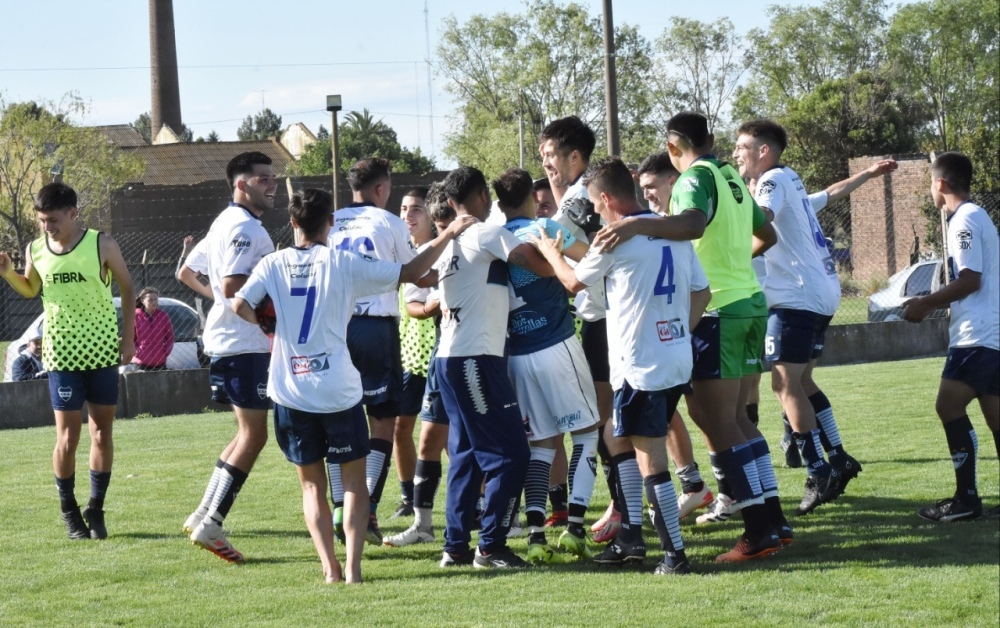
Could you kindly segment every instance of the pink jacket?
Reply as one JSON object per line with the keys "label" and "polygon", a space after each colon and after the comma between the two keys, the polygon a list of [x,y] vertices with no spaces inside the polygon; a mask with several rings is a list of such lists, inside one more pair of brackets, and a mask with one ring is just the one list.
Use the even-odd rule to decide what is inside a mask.
{"label": "pink jacket", "polygon": [[174,345],[174,331],[168,315],[161,309],[157,309],[151,317],[141,308],[136,308],[135,325],[135,339],[136,351],[132,362],[146,366],[161,366],[165,365]]}

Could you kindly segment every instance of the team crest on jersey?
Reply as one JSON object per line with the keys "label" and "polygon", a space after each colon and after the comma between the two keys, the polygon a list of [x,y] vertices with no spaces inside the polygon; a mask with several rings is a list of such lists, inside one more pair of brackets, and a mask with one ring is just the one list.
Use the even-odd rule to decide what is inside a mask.
{"label": "team crest on jersey", "polygon": [[958,241],[960,249],[966,250],[970,250],[972,246],[973,237],[971,231],[967,230],[961,230],[956,233],[956,237]]}
{"label": "team crest on jersey", "polygon": [[680,319],[672,319],[668,321],[660,321],[656,323],[658,336],[661,342],[667,342],[682,338],[686,336],[684,326]]}
{"label": "team crest on jersey", "polygon": [[730,189],[733,196],[737,203],[742,203],[744,199],[743,189],[739,184],[734,181],[728,181],[728,185]]}
{"label": "team crest on jersey", "polygon": [[57,390],[60,399],[65,402],[69,401],[73,393],[73,389],[70,387],[59,387]]}
{"label": "team crest on jersey", "polygon": [[290,359],[291,370],[293,375],[301,375],[309,373],[326,371],[330,369],[328,358],[328,354],[319,354],[312,356],[292,356]]}

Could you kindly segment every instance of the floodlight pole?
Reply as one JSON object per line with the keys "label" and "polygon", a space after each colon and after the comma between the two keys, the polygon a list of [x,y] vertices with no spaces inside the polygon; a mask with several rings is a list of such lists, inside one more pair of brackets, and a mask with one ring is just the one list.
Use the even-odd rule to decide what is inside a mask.
{"label": "floodlight pole", "polygon": [[342,100],[341,95],[328,95],[326,98],[326,110],[332,114],[331,147],[332,158],[333,208],[335,213],[338,207],[338,199],[339,157],[339,134],[337,116],[338,111],[342,110]]}
{"label": "floodlight pole", "polygon": [[616,73],[614,31],[612,8],[612,0],[603,0],[603,14],[605,61],[606,105],[606,116],[608,155],[613,156],[620,156],[618,114],[617,91]]}

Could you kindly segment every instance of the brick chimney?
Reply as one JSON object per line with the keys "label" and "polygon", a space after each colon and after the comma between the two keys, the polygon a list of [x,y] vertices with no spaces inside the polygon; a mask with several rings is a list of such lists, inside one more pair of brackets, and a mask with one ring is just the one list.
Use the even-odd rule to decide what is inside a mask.
{"label": "brick chimney", "polygon": [[173,8],[171,0],[149,0],[151,72],[151,137],[156,138],[163,125],[168,125],[175,134],[180,135],[183,129],[181,114]]}

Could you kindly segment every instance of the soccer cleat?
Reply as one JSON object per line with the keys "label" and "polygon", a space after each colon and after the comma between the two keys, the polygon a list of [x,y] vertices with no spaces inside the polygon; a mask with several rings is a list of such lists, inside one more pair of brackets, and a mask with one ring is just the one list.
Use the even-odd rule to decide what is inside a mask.
{"label": "soccer cleat", "polygon": [[842,461],[833,467],[838,471],[840,475],[838,483],[836,487],[835,499],[844,493],[847,485],[850,481],[858,476],[863,470],[861,464],[851,456],[844,454]]}
{"label": "soccer cleat", "polygon": [[780,445],[785,457],[786,466],[789,468],[799,468],[803,466],[802,463],[801,455],[791,435],[786,432],[783,436]]}
{"label": "soccer cleat", "polygon": [[70,511],[61,513],[61,518],[66,527],[68,535],[71,540],[80,540],[92,538],[91,533],[84,520],[79,508],[77,507]]}
{"label": "soccer cleat", "polygon": [[342,544],[346,545],[346,536],[343,523],[343,519],[344,511],[343,507],[335,507],[333,514],[333,523],[334,535],[340,542]]}
{"label": "soccer cleat", "polygon": [[531,564],[522,559],[506,546],[505,546],[487,555],[483,554],[480,548],[476,547],[473,563],[473,567],[479,569],[487,569],[491,568],[502,569],[522,569],[530,567]]}
{"label": "soccer cleat", "polygon": [[207,509],[203,509],[199,508],[188,517],[185,521],[182,529],[185,534],[190,535],[201,522],[208,513]]}
{"label": "soccer cleat", "polygon": [[690,515],[696,510],[709,506],[713,500],[713,494],[706,483],[701,491],[689,493],[683,493],[679,496],[677,501],[678,509],[678,518],[682,519]]}
{"label": "soccer cleat", "polygon": [[508,538],[518,538],[525,535],[525,533],[521,523],[520,511],[514,513],[511,522],[511,524],[506,536]]}
{"label": "soccer cleat", "polygon": [[782,524],[777,527],[777,535],[782,546],[787,546],[792,544],[794,540],[794,532],[792,527],[787,523]]}
{"label": "soccer cleat", "polygon": [[736,503],[728,496],[720,492],[709,506],[707,511],[697,517],[696,522],[698,524],[724,522],[728,520],[733,514],[739,510]]}
{"label": "soccer cleat", "polygon": [[226,561],[234,563],[242,563],[244,559],[243,555],[233,547],[226,537],[221,525],[209,519],[208,522],[204,521],[197,526],[191,534],[190,538],[193,543],[215,554]]}
{"label": "soccer cleat", "polygon": [[564,551],[575,556],[580,559],[591,559],[594,557],[592,551],[587,547],[586,537],[579,537],[568,529],[560,535],[557,546]]}
{"label": "soccer cleat", "polygon": [[617,518],[609,519],[604,526],[594,533],[594,543],[606,543],[615,539],[621,531],[621,521],[620,514],[616,512]]}
{"label": "soccer cleat", "polygon": [[563,526],[568,523],[568,511],[562,510],[564,511],[554,511],[546,520],[544,525],[548,528],[550,527]]}
{"label": "soccer cleat", "polygon": [[401,533],[383,538],[383,544],[392,547],[402,547],[415,544],[433,542],[435,539],[432,529],[426,530],[421,530],[414,524]]}
{"label": "soccer cleat", "polygon": [[396,510],[390,517],[390,519],[394,519],[402,517],[409,517],[414,515],[414,511],[412,502],[401,501],[398,506]]}
{"label": "soccer cleat", "polygon": [[446,550],[439,564],[440,568],[447,568],[464,566],[468,566],[473,564],[475,556],[474,552],[470,550],[464,553],[451,553]]}
{"label": "soccer cleat", "polygon": [[620,538],[617,538],[610,543],[604,551],[594,557],[594,561],[599,564],[606,565],[624,565],[630,563],[641,563],[645,560],[646,554],[646,546],[642,540],[629,544],[623,543]]}
{"label": "soccer cleat", "polygon": [[371,514],[369,520],[366,533],[366,542],[370,545],[381,546],[383,542],[383,536],[379,527],[379,526],[376,514]]}
{"label": "soccer cleat", "polygon": [[548,544],[538,543],[529,543],[526,558],[529,563],[536,564],[550,564],[560,562],[557,554]]}
{"label": "soccer cleat", "polygon": [[1000,518],[1000,506],[996,506],[991,509],[983,513],[983,517],[988,518]]}
{"label": "soccer cleat", "polygon": [[921,508],[918,512],[919,516],[930,521],[947,523],[951,522],[970,521],[982,517],[982,507],[981,500],[977,500],[974,504],[970,504],[956,497],[952,497],[938,501],[934,506]]}
{"label": "soccer cleat", "polygon": [[654,575],[686,575],[691,573],[691,567],[690,562],[686,559],[680,561],[672,567],[666,563],[666,558],[663,558],[656,566],[653,572]]}
{"label": "soccer cleat", "polygon": [[607,508],[602,517],[595,522],[591,527],[591,532],[597,532],[603,528],[604,528],[608,521],[614,519],[620,522],[621,516],[619,512],[614,507],[613,501]]}
{"label": "soccer cleat", "polygon": [[796,515],[802,516],[811,512],[821,504],[836,499],[836,490],[840,483],[840,476],[836,469],[831,469],[830,474],[825,477],[819,477],[811,476],[807,477],[805,485],[804,495],[800,504],[796,510]]}
{"label": "soccer cleat", "polygon": [[89,507],[83,511],[83,516],[90,530],[90,538],[100,540],[106,539],[108,535],[105,523],[105,514],[103,510]]}
{"label": "soccer cleat", "polygon": [[779,538],[776,533],[771,533],[766,535],[757,542],[751,542],[746,536],[742,536],[737,542],[733,549],[716,557],[716,563],[731,563],[744,562],[769,556],[780,550],[782,546]]}

